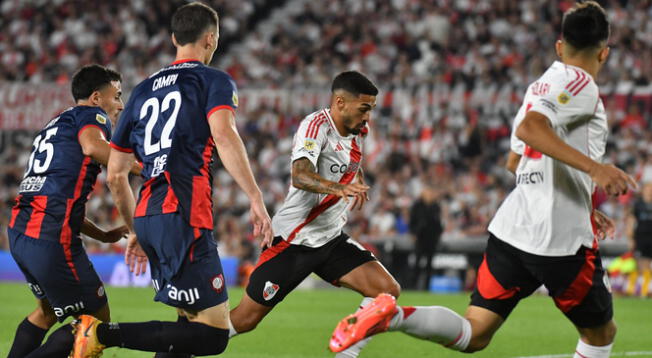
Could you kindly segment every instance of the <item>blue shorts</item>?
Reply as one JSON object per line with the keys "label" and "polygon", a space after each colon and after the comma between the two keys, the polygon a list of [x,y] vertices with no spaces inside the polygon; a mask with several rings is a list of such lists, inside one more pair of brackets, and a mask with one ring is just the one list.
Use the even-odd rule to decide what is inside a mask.
{"label": "blue shorts", "polygon": [[222,268],[212,230],[192,228],[179,213],[172,213],[134,218],[134,224],[138,240],[149,259],[153,284],[156,291],[155,300],[174,307],[195,311],[199,311],[223,303],[228,299],[226,286]]}
{"label": "blue shorts", "polygon": [[30,288],[37,299],[47,299],[52,307],[59,321],[62,322],[69,316],[94,313],[107,304],[108,300],[103,285],[79,240],[71,246],[70,250],[72,261],[68,261],[63,247],[57,241],[41,238],[36,240],[10,228],[8,232],[11,254],[26,278]]}

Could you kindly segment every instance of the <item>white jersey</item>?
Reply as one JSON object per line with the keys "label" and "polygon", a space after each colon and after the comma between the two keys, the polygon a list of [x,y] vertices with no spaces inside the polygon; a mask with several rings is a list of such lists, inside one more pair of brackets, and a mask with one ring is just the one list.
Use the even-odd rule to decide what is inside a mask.
{"label": "white jersey", "polygon": [[515,136],[516,130],[528,111],[536,111],[547,117],[557,135],[567,144],[596,161],[601,162],[605,152],[608,129],[606,114],[603,104],[599,97],[598,88],[591,76],[582,69],[556,61],[540,78],[528,87],[523,103],[514,120],[511,142],[511,150],[522,156],[516,171],[516,186],[501,205],[487,229],[498,238],[519,249],[530,253],[545,256],[561,256],[574,254],[581,246],[592,247],[595,239],[591,222],[593,183],[589,175],[533,150]]}
{"label": "white jersey", "polygon": [[[328,109],[323,109],[309,115],[303,119],[294,137],[291,162],[306,157],[315,167],[319,175],[326,179],[344,184],[350,184],[355,179],[362,159],[362,135],[341,136],[337,130]],[[347,220],[348,204],[335,195],[318,194],[298,189],[290,185],[289,192],[281,208],[274,216],[272,220],[273,233],[294,244],[312,247],[320,247],[339,235]]]}

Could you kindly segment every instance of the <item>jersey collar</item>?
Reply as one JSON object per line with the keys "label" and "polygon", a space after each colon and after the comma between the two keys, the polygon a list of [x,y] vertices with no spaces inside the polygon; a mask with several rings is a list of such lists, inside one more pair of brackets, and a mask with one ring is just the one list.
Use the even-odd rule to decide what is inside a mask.
{"label": "jersey collar", "polygon": [[178,60],[171,63],[171,65],[174,65],[187,62],[201,62],[200,60],[196,59],[181,59],[183,60]]}
{"label": "jersey collar", "polygon": [[581,72],[593,80],[593,76],[591,76],[588,72],[583,69],[579,67],[563,63],[564,62],[559,61],[555,61],[555,65],[562,66],[566,69],[570,68]]}

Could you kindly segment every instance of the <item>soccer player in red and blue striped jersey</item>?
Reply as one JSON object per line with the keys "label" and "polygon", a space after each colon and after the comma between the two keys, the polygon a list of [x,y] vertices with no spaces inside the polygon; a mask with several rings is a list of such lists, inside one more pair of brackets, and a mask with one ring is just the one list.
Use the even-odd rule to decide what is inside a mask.
{"label": "soccer player in red and blue striped jersey", "polygon": [[[16,262],[24,274],[38,302],[37,308],[19,325],[9,357],[22,357],[35,350],[40,344],[46,332],[57,320],[62,321],[69,316],[84,313],[105,319],[110,316],[103,285],[87,257],[80,239],[80,232],[103,242],[115,242],[127,233],[126,228],[122,227],[106,232],[100,229],[85,217],[85,205],[103,165],[107,164],[110,151],[111,128],[123,107],[121,96],[121,77],[119,73],[98,65],[92,65],[81,68],[72,78],[72,93],[77,105],[66,110],[50,121],[39,131],[33,143],[33,147],[11,216],[8,231],[11,252]],[[140,168],[132,162],[135,172]],[[43,355],[54,356],[53,351]]]}

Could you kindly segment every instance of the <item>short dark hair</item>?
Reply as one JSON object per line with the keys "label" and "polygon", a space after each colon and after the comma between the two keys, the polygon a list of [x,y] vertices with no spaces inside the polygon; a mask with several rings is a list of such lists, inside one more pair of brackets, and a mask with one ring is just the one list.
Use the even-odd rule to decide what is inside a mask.
{"label": "short dark hair", "polygon": [[95,64],[87,65],[79,69],[72,77],[71,89],[74,100],[77,101],[89,98],[93,92],[100,90],[105,86],[109,85],[113,81],[117,81],[121,82],[122,78],[121,74],[111,69]]}
{"label": "short dark hair", "polygon": [[378,94],[378,89],[366,76],[356,71],[347,71],[339,74],[334,78],[331,90],[333,93],[338,90],[344,90],[356,96],[362,94],[374,96]]}
{"label": "short dark hair", "polygon": [[180,7],[176,10],[172,18],[171,25],[171,29],[178,44],[183,45],[196,42],[205,31],[211,26],[218,27],[218,15],[216,11],[210,7],[200,2],[193,2]]}
{"label": "short dark hair", "polygon": [[604,9],[596,1],[587,1],[576,4],[564,14],[562,22],[562,36],[564,40],[574,48],[578,50],[582,50],[599,47],[608,39],[610,31],[608,18]]}

